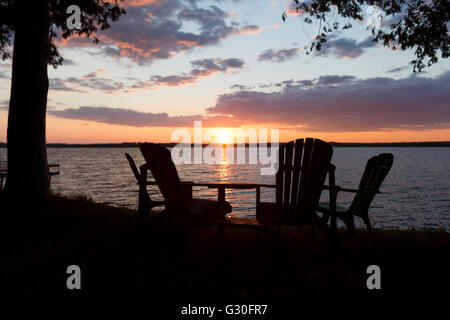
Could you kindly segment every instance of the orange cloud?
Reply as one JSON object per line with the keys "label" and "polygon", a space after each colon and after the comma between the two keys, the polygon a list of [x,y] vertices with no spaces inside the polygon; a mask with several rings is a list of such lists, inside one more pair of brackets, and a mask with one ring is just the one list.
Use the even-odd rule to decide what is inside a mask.
{"label": "orange cloud", "polygon": [[[122,2],[119,1],[119,5],[126,7],[141,6],[151,4],[160,3],[163,1],[161,0],[126,0]],[[106,2],[113,3],[113,4],[117,1],[113,0],[107,0]]]}
{"label": "orange cloud", "polygon": [[94,78],[98,76],[98,75],[106,72],[106,70],[104,69],[99,69],[91,73],[84,76],[84,78],[88,79],[89,78]]}
{"label": "orange cloud", "polygon": [[274,24],[276,25],[270,25],[264,27],[267,29],[277,29],[281,27],[281,24]]}
{"label": "orange cloud", "polygon": [[261,28],[255,25],[249,25],[251,26],[246,26],[240,29],[238,33],[241,34],[259,34],[261,32]]}

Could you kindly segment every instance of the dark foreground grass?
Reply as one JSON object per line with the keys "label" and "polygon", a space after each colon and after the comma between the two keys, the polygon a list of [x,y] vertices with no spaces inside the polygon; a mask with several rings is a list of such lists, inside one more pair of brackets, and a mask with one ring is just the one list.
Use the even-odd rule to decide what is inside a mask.
{"label": "dark foreground grass", "polygon": [[[130,298],[204,302],[213,301],[258,301],[295,300],[301,297],[328,296],[336,297],[385,295],[438,296],[449,287],[449,234],[444,231],[420,231],[376,230],[371,238],[364,230],[359,230],[356,240],[350,238],[344,231],[340,230],[343,250],[337,251],[327,236],[316,231],[313,239],[310,228],[284,228],[282,232],[282,247],[277,249],[273,229],[268,238],[263,233],[258,238],[256,230],[226,229],[226,248],[217,245],[217,227],[205,227],[189,230],[158,224],[158,215],[152,216],[138,226],[135,211],[93,203],[84,199],[69,199],[53,197],[39,204],[27,204],[25,212],[18,203],[13,207],[5,208],[7,201],[2,198],[3,208],[0,219],[0,293],[5,297],[23,300],[41,298],[72,299],[115,299]],[[68,265],[79,265],[82,273],[82,290],[67,290],[66,283]],[[382,290],[375,292],[366,288],[367,267],[373,264],[380,266]]]}

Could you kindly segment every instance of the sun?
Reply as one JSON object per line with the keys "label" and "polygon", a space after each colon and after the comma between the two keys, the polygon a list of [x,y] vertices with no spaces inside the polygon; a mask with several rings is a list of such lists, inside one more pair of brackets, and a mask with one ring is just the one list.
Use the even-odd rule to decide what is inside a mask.
{"label": "sun", "polygon": [[234,138],[233,131],[230,129],[216,129],[216,135],[214,140],[216,143],[223,144],[229,144],[234,142]]}

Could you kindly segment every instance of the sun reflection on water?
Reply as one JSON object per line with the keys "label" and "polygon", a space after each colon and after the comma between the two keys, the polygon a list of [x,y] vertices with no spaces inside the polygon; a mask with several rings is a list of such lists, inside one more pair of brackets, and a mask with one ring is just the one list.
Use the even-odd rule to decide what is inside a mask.
{"label": "sun reflection on water", "polygon": [[219,175],[220,179],[224,181],[228,181],[228,178],[230,174],[230,170],[226,152],[226,145],[222,145],[222,154],[219,170]]}

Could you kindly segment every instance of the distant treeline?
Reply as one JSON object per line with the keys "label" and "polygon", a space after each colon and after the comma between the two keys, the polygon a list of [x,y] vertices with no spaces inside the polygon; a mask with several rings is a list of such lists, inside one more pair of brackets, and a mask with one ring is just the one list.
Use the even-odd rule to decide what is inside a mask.
{"label": "distant treeline", "polygon": [[[440,142],[404,142],[382,143],[349,143],[329,142],[334,147],[450,147],[450,141],[444,141]],[[127,148],[138,147],[142,142],[126,142],[122,143],[107,143],[103,144],[99,143],[93,144],[75,144],[55,143],[51,143],[47,144],[48,147],[57,148],[97,148],[101,147],[108,148],[126,147]],[[165,147],[172,147],[178,144],[176,143],[158,143]],[[0,147],[7,147],[5,142],[0,143]],[[247,147],[250,145],[246,142],[245,146]],[[207,146],[209,144],[203,144],[203,146]],[[271,143],[268,143],[269,148],[270,147]],[[195,144],[191,144],[192,148]],[[280,143],[281,146],[285,143]]]}

